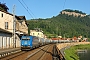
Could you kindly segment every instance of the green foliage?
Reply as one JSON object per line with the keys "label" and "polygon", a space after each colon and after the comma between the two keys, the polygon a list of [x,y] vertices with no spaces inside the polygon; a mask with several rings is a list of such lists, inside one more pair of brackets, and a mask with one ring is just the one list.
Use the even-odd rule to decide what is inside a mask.
{"label": "green foliage", "polygon": [[77,50],[80,49],[90,49],[90,44],[86,44],[84,45],[80,45],[72,46],[71,48],[67,49],[63,52],[65,52],[65,59],[68,60],[79,60],[79,57],[77,55]]}
{"label": "green foliage", "polygon": [[76,49],[72,47],[70,48],[65,50],[65,59],[68,60],[79,60],[79,58],[76,53]]}
{"label": "green foliage", "polygon": [[8,12],[9,8],[5,5],[7,3],[1,3],[0,1],[0,10],[4,10],[4,11]]}
{"label": "green foliage", "polygon": [[[44,34],[48,35],[49,33],[49,35],[51,34],[55,37],[57,37],[57,35],[60,35],[64,37],[65,34],[65,37],[71,37],[76,36],[77,37],[81,35],[85,37],[90,37],[90,20],[89,16],[83,17],[77,17],[69,16],[64,14],[60,14],[58,15],[48,19],[37,19],[33,20],[35,19],[31,20],[27,20],[27,21],[29,24],[29,28],[32,29],[37,28],[37,27],[42,29],[44,32]],[[49,36],[49,38],[50,37],[52,36]]]}
{"label": "green foliage", "polygon": [[90,38],[88,38],[89,43],[90,42]]}

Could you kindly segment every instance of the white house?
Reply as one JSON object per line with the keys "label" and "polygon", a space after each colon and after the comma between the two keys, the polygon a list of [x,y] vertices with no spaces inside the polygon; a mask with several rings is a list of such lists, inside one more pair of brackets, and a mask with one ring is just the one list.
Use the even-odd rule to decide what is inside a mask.
{"label": "white house", "polygon": [[[16,16],[15,14],[15,23],[16,21],[15,28],[15,34],[16,32],[15,37],[15,41],[13,41],[14,46],[13,44],[13,46],[20,47],[20,34],[24,34],[22,35],[26,34],[24,35],[28,34],[28,24],[27,24],[25,16]],[[14,22],[13,18],[14,18],[13,14],[9,13],[5,11],[0,10],[0,27],[2,30],[10,32],[12,34],[11,38],[12,37],[11,39],[13,40],[14,39],[13,36],[14,36],[13,33],[14,27],[14,23],[12,22]],[[10,44],[12,44],[11,41]],[[3,34],[4,34],[4,33],[3,32]],[[0,40],[1,40],[1,39],[0,38]]]}
{"label": "white house", "polygon": [[44,35],[42,31],[32,30],[30,30],[30,35],[35,36],[42,38],[44,38]]}

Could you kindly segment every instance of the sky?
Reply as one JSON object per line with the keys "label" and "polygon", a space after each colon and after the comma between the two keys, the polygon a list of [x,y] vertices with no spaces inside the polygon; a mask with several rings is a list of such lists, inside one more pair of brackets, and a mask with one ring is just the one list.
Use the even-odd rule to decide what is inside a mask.
{"label": "sky", "polygon": [[[20,16],[25,16],[27,20],[32,19],[44,18],[43,19],[54,17],[52,16],[57,16],[62,10],[67,9],[78,10],[83,12],[87,14],[90,14],[90,0],[0,0],[1,3],[6,3],[6,4],[9,9],[9,13],[13,13],[13,7],[15,4],[15,15]],[[24,4],[24,8],[23,6]]]}

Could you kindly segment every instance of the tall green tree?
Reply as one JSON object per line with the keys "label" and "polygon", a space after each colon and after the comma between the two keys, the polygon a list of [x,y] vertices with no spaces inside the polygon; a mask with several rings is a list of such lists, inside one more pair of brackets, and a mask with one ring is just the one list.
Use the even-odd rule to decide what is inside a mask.
{"label": "tall green tree", "polygon": [[2,10],[8,12],[9,9],[6,5],[6,3],[1,3],[0,1],[0,10]]}

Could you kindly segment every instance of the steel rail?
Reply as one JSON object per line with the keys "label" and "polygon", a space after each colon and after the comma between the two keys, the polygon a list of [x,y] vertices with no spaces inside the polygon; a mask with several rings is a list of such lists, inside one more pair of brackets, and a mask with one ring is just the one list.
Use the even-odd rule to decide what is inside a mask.
{"label": "steel rail", "polygon": [[38,53],[39,52],[43,49],[47,47],[49,45],[44,46],[46,47],[38,48],[40,49],[35,52],[27,56],[28,57],[24,60],[27,60],[31,57]]}

